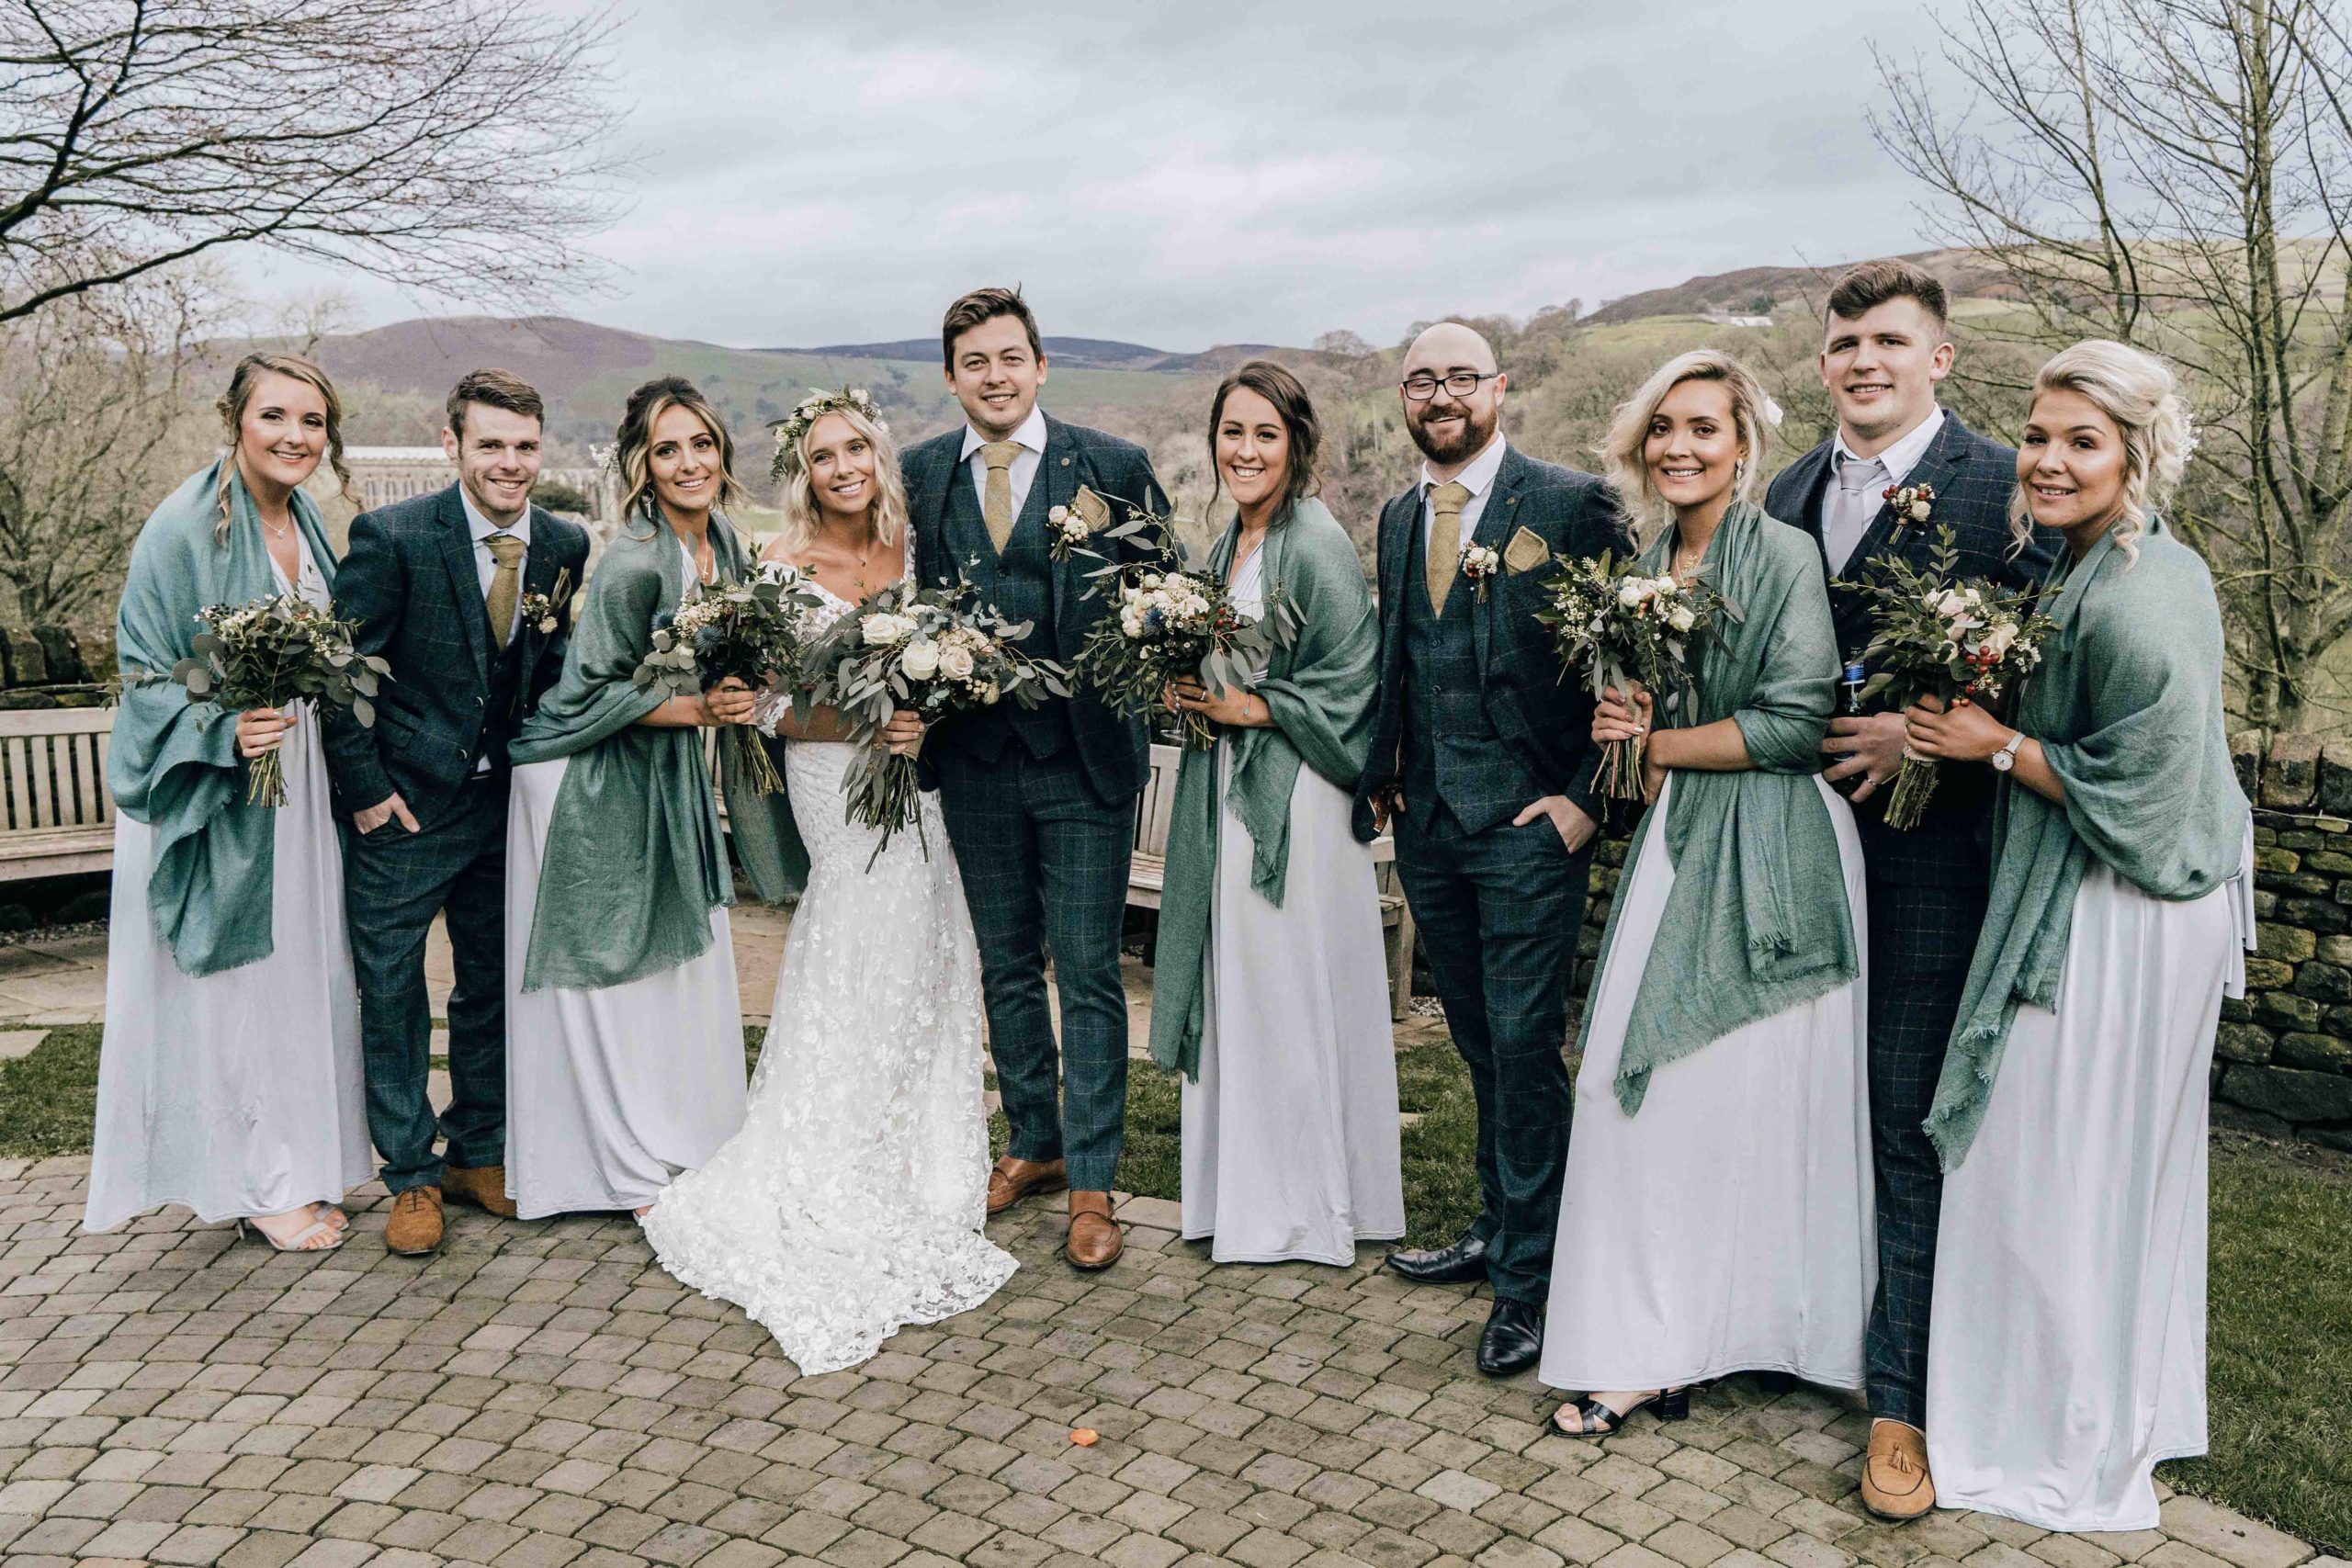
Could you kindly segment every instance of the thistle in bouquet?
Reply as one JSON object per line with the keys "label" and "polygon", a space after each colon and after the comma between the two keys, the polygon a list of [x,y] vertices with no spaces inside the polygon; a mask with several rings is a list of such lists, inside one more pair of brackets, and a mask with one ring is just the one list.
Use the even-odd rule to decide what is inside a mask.
{"label": "thistle in bouquet", "polygon": [[899,830],[912,825],[928,857],[928,844],[921,818],[916,758],[876,744],[881,730],[899,711],[912,711],[928,726],[954,713],[1008,702],[1032,709],[1046,697],[1069,695],[1068,673],[1053,661],[1029,657],[1017,646],[1033,629],[979,604],[968,581],[945,590],[899,581],[878,590],[839,620],[804,653],[798,701],[837,710],[854,752],[843,774],[846,819],[880,830],[868,869]]}
{"label": "thistle in bouquet", "polygon": [[[1860,696],[1902,709],[1931,695],[1948,706],[1996,702],[2041,663],[2042,643],[2054,627],[2032,592],[2004,592],[1987,581],[1960,578],[1954,533],[1944,526],[1925,570],[1899,558],[1883,560],[1865,578],[1846,583],[1871,602],[1874,632],[1861,657],[1869,674]],[[1889,826],[1906,830],[1918,824],[1938,784],[1938,762],[1906,746],[1883,816]]]}
{"label": "thistle in bouquet", "polygon": [[[787,563],[762,561],[744,581],[693,585],[674,610],[656,618],[651,648],[632,676],[639,691],[661,687],[673,694],[698,696],[731,678],[755,689],[772,680],[790,687],[800,679],[804,617],[822,603],[802,571]],[[746,726],[733,726],[733,740],[744,775],[760,795],[777,793],[785,785],[758,735]]]}
{"label": "thistle in bouquet", "polygon": [[[1563,664],[1584,679],[1597,701],[1611,686],[1623,693],[1635,682],[1665,705],[1677,699],[1687,703],[1692,694],[1694,652],[1725,609],[1722,597],[1702,582],[1679,581],[1668,574],[1647,575],[1635,557],[1618,561],[1611,551],[1595,558],[1566,559],[1546,585],[1549,601],[1536,611],[1538,620],[1552,628]],[[1595,784],[1605,797],[1634,801],[1643,798],[1644,737],[1637,736],[1606,744]]]}
{"label": "thistle in bouquet", "polygon": [[[1077,656],[1072,677],[1099,693],[1107,706],[1125,716],[1178,715],[1181,741],[1187,750],[1206,750],[1215,743],[1215,727],[1200,713],[1170,707],[1165,697],[1172,681],[1195,677],[1214,693],[1248,686],[1276,649],[1288,645],[1299,631],[1296,612],[1276,591],[1269,594],[1263,615],[1246,616],[1234,605],[1224,584],[1210,575],[1183,570],[1182,552],[1167,520],[1131,506],[1128,521],[1099,534],[1105,540],[1130,541],[1142,558],[1106,563],[1088,576],[1096,581],[1090,595],[1107,583],[1115,594],[1116,611],[1095,623]],[[1081,489],[1079,501],[1094,499]]]}
{"label": "thistle in bouquet", "polygon": [[[178,660],[168,673],[137,678],[142,682],[169,681],[183,686],[191,704],[211,704],[223,712],[288,708],[301,701],[349,708],[362,727],[372,727],[379,682],[390,676],[387,660],[357,652],[352,642],[355,625],[294,594],[264,596],[242,604],[208,607],[196,617],[208,628],[191,639],[191,656]],[[281,754],[274,748],[248,758],[246,803],[275,808],[286,803]]]}

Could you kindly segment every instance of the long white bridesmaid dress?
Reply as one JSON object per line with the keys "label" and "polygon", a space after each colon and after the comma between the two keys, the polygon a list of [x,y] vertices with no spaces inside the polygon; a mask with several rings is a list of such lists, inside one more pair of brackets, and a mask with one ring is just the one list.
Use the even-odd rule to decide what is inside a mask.
{"label": "long white bridesmaid dress", "polygon": [[[183,973],[154,931],[147,899],[155,836],[148,825],[117,815],[106,1008],[86,1228],[104,1232],[164,1203],[185,1204],[206,1223],[284,1213],[311,1202],[334,1202],[374,1174],[365,1113],[356,987],[345,931],[341,852],[317,715],[307,704],[281,751],[287,802],[275,809],[271,954],[252,964],[198,978]],[[323,608],[330,596],[307,547],[292,589],[272,564],[277,586]]]}

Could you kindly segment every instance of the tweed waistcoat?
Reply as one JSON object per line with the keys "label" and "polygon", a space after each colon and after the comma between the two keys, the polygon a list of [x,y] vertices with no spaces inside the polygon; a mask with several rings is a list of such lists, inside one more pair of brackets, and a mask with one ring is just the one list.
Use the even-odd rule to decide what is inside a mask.
{"label": "tweed waistcoat", "polygon": [[[1013,621],[1032,623],[1031,636],[1018,646],[1033,656],[1052,658],[1054,610],[1052,584],[1054,567],[1047,544],[1046,484],[1033,483],[1001,558],[995,553],[973,488],[961,464],[949,485],[944,521],[947,539],[955,558],[978,588],[982,601]],[[1048,698],[1031,710],[1009,703],[970,713],[956,727],[963,747],[990,762],[1000,756],[1008,739],[1016,735],[1033,758],[1056,756],[1071,744],[1072,733],[1066,699]]]}
{"label": "tweed waistcoat", "polygon": [[1403,782],[1407,806],[1417,826],[1428,831],[1440,823],[1455,829],[1464,826],[1448,803],[1481,800],[1500,794],[1529,801],[1540,793],[1498,735],[1487,711],[1475,637],[1476,585],[1464,580],[1454,584],[1440,615],[1427,592],[1424,536],[1418,526],[1411,531],[1402,642],[1404,701],[1402,716]]}

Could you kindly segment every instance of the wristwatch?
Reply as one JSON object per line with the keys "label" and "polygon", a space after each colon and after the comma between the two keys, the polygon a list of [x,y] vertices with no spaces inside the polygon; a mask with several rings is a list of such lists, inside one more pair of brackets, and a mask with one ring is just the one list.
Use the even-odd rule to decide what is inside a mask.
{"label": "wristwatch", "polygon": [[1996,772],[2005,773],[2010,772],[2014,766],[2020,747],[2025,737],[2021,731],[2015,731],[2008,741],[1988,760]]}

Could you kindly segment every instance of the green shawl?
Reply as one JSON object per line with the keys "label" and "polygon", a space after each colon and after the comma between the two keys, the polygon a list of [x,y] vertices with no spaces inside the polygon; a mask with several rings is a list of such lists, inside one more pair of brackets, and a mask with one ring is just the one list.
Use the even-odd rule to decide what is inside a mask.
{"label": "green shawl", "polygon": [[[1638,1111],[1654,1071],[1747,1024],[1825,995],[1857,977],[1859,964],[1838,836],[1815,779],[1834,700],[1838,658],[1818,550],[1807,536],[1744,503],[1734,504],[1709,542],[1700,576],[1726,601],[1719,634],[1702,643],[1695,673],[1696,701],[1657,722],[1688,728],[1730,717],[1740,728],[1752,768],[1738,772],[1675,771],[1663,839],[1676,874],[1637,991],[1615,1078],[1616,1098],[1628,1116]],[[1636,830],[1600,953],[1605,966],[1647,833]],[[1676,535],[1668,529],[1642,555],[1645,571],[1664,572]]]}
{"label": "green shawl", "polygon": [[[703,954],[711,940],[709,911],[735,900],[707,761],[703,729],[639,725],[669,694],[661,685],[639,689],[632,675],[649,650],[655,616],[677,608],[689,576],[678,539],[668,526],[640,513],[609,545],[589,580],[560,679],[526,720],[508,753],[516,765],[570,757],[543,852],[537,906],[525,969],[524,988],[598,989],[676,967]],[[733,746],[721,746],[722,776],[736,847],[763,900],[787,898],[804,884],[808,862],[783,793],[763,797],[739,779]],[[713,513],[708,529],[719,576],[739,581],[750,564],[743,544],[721,516]]]}
{"label": "green shawl", "polygon": [[2019,691],[2016,726],[2037,739],[2065,795],[2062,806],[2003,779],[1996,806],[1994,873],[1988,908],[1926,1129],[1948,1171],[1961,1165],[1982,1122],[2018,1006],[2052,1006],[2066,951],[2076,890],[2092,855],[2154,897],[2177,902],[2204,897],[2240,871],[2250,811],[2227,750],[2222,687],[2223,640],[2217,599],[2206,564],[2157,521],[2152,521],[2132,558],[2105,535],[2064,579],[2041,665]]}
{"label": "green shawl", "polygon": [[[154,857],[146,892],[153,925],[183,972],[198,977],[246,964],[272,953],[275,808],[246,804],[244,765],[236,754],[233,718],[215,704],[191,704],[184,688],[169,681],[138,684],[133,671],[161,676],[191,653],[199,609],[243,603],[279,592],[254,505],[230,457],[226,457],[184,482],[147,520],[134,546],[118,617],[118,658],[126,679],[113,724],[106,771],[118,810],[154,829]],[[290,511],[331,592],[335,567],[317,507],[297,490]],[[215,536],[225,464],[232,515],[224,543]]]}
{"label": "green shawl", "polygon": [[[1377,694],[1378,623],[1355,546],[1324,505],[1312,498],[1296,502],[1261,542],[1261,577],[1270,604],[1277,594],[1293,607],[1302,624],[1295,640],[1272,651],[1265,675],[1250,689],[1269,705],[1274,726],[1226,731],[1233,762],[1224,801],[1252,842],[1251,886],[1279,908],[1285,894],[1292,795],[1302,763],[1343,790],[1352,790],[1368,761]],[[1197,1079],[1203,1017],[1203,981],[1221,817],[1216,797],[1217,752],[1184,752],[1171,807],[1155,962],[1150,1052],[1157,1064]],[[1208,570],[1221,580],[1228,574],[1239,537],[1238,519],[1213,548]]]}

